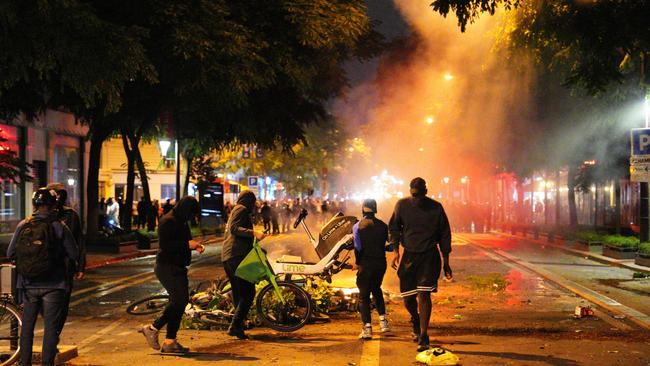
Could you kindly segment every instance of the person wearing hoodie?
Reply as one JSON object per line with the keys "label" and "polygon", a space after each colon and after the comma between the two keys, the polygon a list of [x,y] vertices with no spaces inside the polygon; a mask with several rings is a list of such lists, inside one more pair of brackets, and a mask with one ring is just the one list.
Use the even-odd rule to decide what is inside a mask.
{"label": "person wearing hoodie", "polygon": [[[188,222],[200,212],[199,204],[195,197],[187,196],[178,201],[175,207],[160,219],[158,229],[159,244],[154,273],[169,295],[170,299],[161,316],[156,319],[152,324],[144,326],[138,331],[144,335],[149,346],[164,353],[188,353],[189,349],[181,345],[176,338],[183,314],[189,299],[188,276],[187,268],[191,262],[191,251],[195,250],[202,254],[205,247],[197,241],[192,239],[190,228]],[[166,325],[166,337],[161,347],[159,341],[159,331]]]}
{"label": "person wearing hoodie", "polygon": [[[429,349],[428,327],[432,308],[431,299],[431,292],[437,292],[437,284],[441,271],[441,253],[444,260],[444,270],[446,278],[452,279],[452,272],[449,263],[449,255],[451,251],[451,232],[448,219],[442,205],[438,202],[426,196],[427,192],[426,181],[418,176],[410,182],[410,189],[411,197],[401,199],[396,203],[393,214],[389,222],[390,242],[394,249],[394,256],[391,267],[396,270],[400,281],[400,290],[405,306],[411,317],[414,341],[418,342],[418,352]],[[400,243],[403,247],[403,255],[400,256],[399,247]]]}
{"label": "person wearing hoodie", "polygon": [[254,238],[260,240],[266,237],[264,233],[253,230],[253,223],[252,218],[256,206],[256,195],[251,191],[246,190],[241,193],[230,214],[226,227],[221,257],[224,268],[231,284],[235,313],[226,334],[242,339],[249,338],[244,332],[244,323],[255,296],[255,285],[235,275],[236,269],[248,253],[252,250]]}
{"label": "person wearing hoodie", "polygon": [[362,212],[363,218],[353,226],[353,232],[356,264],[358,268],[356,283],[359,290],[359,310],[363,324],[362,331],[358,337],[362,339],[372,339],[370,295],[372,295],[380,320],[380,329],[382,333],[389,332],[390,328],[386,315],[385,304],[381,287],[387,266],[385,252],[390,249],[386,245],[388,241],[388,226],[381,220],[375,217],[377,210],[377,202],[373,199],[365,199],[362,205]]}

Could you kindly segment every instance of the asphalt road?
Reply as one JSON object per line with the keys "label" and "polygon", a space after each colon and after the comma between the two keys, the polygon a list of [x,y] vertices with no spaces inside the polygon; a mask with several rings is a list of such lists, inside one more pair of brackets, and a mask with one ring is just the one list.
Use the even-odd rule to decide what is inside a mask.
{"label": "asphalt road", "polygon": [[[650,333],[634,322],[588,301],[530,269],[541,267],[564,279],[571,280],[640,312],[648,314],[648,287],[641,282],[634,283],[623,269],[608,267],[549,248],[540,248],[531,243],[485,234],[486,235],[455,235],[452,259],[455,277],[452,283],[441,282],[439,293],[433,295],[434,307],[431,332],[431,341],[457,353],[463,365],[649,365],[650,361]],[[414,365],[415,344],[410,342],[408,319],[399,298],[393,296],[388,308],[394,331],[389,335],[376,335],[374,340],[363,342],[357,339],[360,323],[356,314],[344,313],[333,315],[330,323],[308,325],[295,333],[283,334],[261,328],[251,329],[252,340],[238,342],[220,331],[182,330],[179,335],[180,342],[194,350],[186,357],[162,355],[147,348],[141,335],[136,332],[140,325],[150,320],[127,315],[124,308],[133,300],[160,292],[161,288],[152,271],[154,258],[147,257],[90,270],[85,280],[77,283],[72,302],[71,315],[62,336],[62,344],[78,345],[80,355],[70,365],[193,365],[213,361],[223,364],[322,365]],[[190,270],[190,280],[194,283],[224,275],[219,259],[220,245],[213,245],[202,255],[195,255]],[[265,243],[270,252],[310,255],[311,247],[300,234],[269,238]],[[596,316],[580,319],[572,318],[575,305],[590,305],[596,309]],[[390,269],[385,278],[384,289],[393,294],[398,293],[398,279]],[[335,285],[354,286],[354,272],[345,271],[335,277]],[[493,289],[480,287],[487,278],[504,280],[505,288]],[[515,256],[519,262],[500,256],[499,251]]]}

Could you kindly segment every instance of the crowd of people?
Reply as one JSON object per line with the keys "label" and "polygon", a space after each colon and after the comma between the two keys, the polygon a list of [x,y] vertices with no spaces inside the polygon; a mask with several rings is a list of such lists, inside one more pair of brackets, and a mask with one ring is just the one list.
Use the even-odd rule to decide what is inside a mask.
{"label": "crowd of people", "polygon": [[[386,252],[394,252],[390,267],[396,270],[400,281],[400,292],[411,320],[413,341],[417,342],[419,352],[430,348],[428,330],[432,307],[431,294],[438,291],[437,283],[442,272],[448,281],[453,277],[450,265],[451,241],[451,228],[445,211],[440,203],[428,197],[426,183],[422,178],[414,178],[410,184],[411,197],[400,199],[396,204],[388,225],[377,218],[377,204],[373,199],[365,200],[362,206],[362,219],[353,226],[354,247],[360,302],[359,310],[361,315],[362,329],[359,339],[372,339],[371,296],[379,316],[380,332],[391,332],[391,327],[388,321],[381,287],[387,267]],[[193,249],[203,253],[203,247],[191,238],[187,224],[192,215],[198,214],[198,204],[189,196],[186,210],[180,211],[180,204],[170,214],[169,221],[163,219],[159,228],[160,246],[156,261],[155,274],[170,295],[170,301],[162,315],[151,324],[143,326],[140,330],[151,348],[165,352],[189,352],[188,348],[180,345],[176,339],[181,318],[188,301],[188,287],[187,268],[190,264],[190,254]],[[255,297],[255,284],[237,276],[236,269],[253,248],[254,240],[260,240],[276,232],[273,223],[274,216],[281,216],[278,207],[289,212],[310,206],[308,202],[295,201],[291,204],[275,202],[259,202],[252,191],[242,191],[235,204],[229,207],[221,256],[222,263],[231,285],[235,312],[227,332],[229,336],[241,339],[249,338],[245,331],[244,323]],[[256,216],[262,219],[264,230],[255,229]],[[159,332],[166,326],[165,341],[160,345]],[[321,209],[322,217],[329,211]]]}
{"label": "crowd of people", "polygon": [[167,213],[173,208],[174,204],[170,198],[166,199],[162,206],[156,198],[150,202],[146,201],[143,196],[138,202],[131,205],[131,225],[127,225],[128,216],[123,214],[127,208],[121,196],[115,198],[111,197],[107,199],[101,198],[99,204],[100,219],[99,224],[101,229],[109,225],[115,227],[122,228],[130,226],[136,229],[144,229],[148,231],[155,231],[160,218]]}
{"label": "crowd of people", "polygon": [[[390,332],[381,286],[388,264],[396,271],[400,281],[400,292],[411,319],[413,340],[417,342],[419,351],[429,349],[428,327],[432,308],[430,294],[438,291],[437,284],[442,272],[448,280],[452,277],[449,256],[451,249],[451,230],[447,216],[441,204],[427,196],[426,181],[416,177],[410,184],[411,196],[397,201],[388,224],[377,218],[377,203],[369,198],[362,205],[362,219],[353,226],[354,249],[362,324],[361,339],[372,339],[371,296],[379,316],[380,331]],[[83,278],[85,270],[85,243],[79,215],[66,205],[67,195],[63,185],[53,184],[36,191],[32,198],[34,214],[18,224],[7,251],[7,256],[16,262],[16,299],[25,305],[20,339],[20,365],[31,365],[34,328],[38,314],[42,314],[45,326],[42,355],[42,365],[53,365],[61,332],[66,321],[74,280]],[[265,237],[280,232],[280,219],[283,232],[289,230],[291,221],[300,210],[307,209],[321,221],[327,220],[332,205],[339,211],[345,208],[324,201],[304,200],[259,202],[252,191],[243,191],[234,205],[227,205],[227,220],[220,258],[231,284],[235,313],[226,334],[241,339],[248,338],[243,325],[255,297],[255,285],[237,276],[235,272],[246,255],[252,250],[254,239],[261,240]],[[154,269],[156,276],[169,295],[170,301],[159,318],[140,329],[150,347],[166,353],[185,353],[190,350],[178,343],[177,336],[183,314],[189,299],[188,267],[191,263],[191,251],[204,252],[204,245],[191,238],[190,223],[200,215],[199,201],[188,195],[172,207],[169,201],[165,203],[158,227],[159,246]],[[105,206],[107,219],[119,221],[119,202],[109,199]],[[254,227],[256,219],[262,220],[264,229],[260,231]],[[159,332],[166,327],[165,340],[160,344]],[[386,252],[393,252],[393,257],[388,263]]]}

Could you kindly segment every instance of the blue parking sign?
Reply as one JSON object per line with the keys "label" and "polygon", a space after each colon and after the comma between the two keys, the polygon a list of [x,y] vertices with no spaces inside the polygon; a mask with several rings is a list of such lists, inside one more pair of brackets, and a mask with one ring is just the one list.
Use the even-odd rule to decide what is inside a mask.
{"label": "blue parking sign", "polygon": [[631,156],[637,156],[650,155],[650,128],[641,128],[637,129],[631,129]]}

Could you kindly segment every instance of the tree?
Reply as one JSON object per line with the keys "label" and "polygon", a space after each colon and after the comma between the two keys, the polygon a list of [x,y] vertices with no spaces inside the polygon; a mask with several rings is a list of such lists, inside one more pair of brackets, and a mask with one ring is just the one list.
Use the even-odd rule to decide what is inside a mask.
{"label": "tree", "polygon": [[648,54],[650,50],[650,29],[647,25],[647,16],[650,12],[650,3],[646,1],[627,0],[586,2],[565,0],[534,1],[526,2],[518,0],[435,0],[431,4],[434,10],[445,16],[451,11],[455,12],[462,30],[483,12],[494,14],[496,10],[500,6],[508,10],[517,7],[521,7],[511,28],[513,33],[512,38],[516,45],[530,49],[542,64],[562,70],[566,84],[585,90],[593,96],[624,83],[625,79],[631,77],[637,82],[647,75],[639,75],[640,65],[647,63]]}

